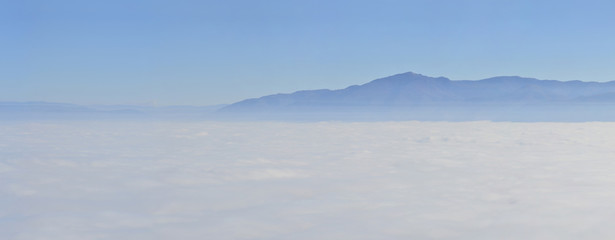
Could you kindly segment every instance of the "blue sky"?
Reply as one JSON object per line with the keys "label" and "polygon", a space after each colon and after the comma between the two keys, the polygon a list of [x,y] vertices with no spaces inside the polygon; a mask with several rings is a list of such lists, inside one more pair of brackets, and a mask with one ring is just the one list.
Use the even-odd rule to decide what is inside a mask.
{"label": "blue sky", "polygon": [[178,0],[172,1],[148,0],[67,1],[20,0],[3,2],[0,11],[0,101],[46,101],[85,104],[115,104],[202,105],[230,103],[247,98],[305,89],[340,88],[403,72],[411,71],[431,76],[445,76],[455,80],[472,80],[501,75],[517,75],[544,79],[602,81],[615,80],[615,3],[611,1],[531,1],[441,0],[405,1],[297,1],[289,0],[259,1],[237,0],[215,1]]}

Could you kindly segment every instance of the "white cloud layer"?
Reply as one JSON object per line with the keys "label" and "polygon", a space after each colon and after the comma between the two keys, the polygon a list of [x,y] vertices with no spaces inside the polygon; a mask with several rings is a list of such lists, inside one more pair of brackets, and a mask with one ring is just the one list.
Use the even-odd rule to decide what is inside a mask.
{"label": "white cloud layer", "polygon": [[613,239],[615,235],[611,223],[615,218],[615,123],[504,123],[482,122],[449,123],[443,122],[295,123],[253,122],[248,123],[194,122],[85,122],[5,123],[0,127],[0,238],[29,240],[148,239]]}

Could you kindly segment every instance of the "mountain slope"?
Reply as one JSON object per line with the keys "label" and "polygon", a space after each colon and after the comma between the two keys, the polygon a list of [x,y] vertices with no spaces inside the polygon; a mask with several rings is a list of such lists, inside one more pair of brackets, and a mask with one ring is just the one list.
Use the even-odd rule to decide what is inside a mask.
{"label": "mountain slope", "polygon": [[[412,119],[416,120],[429,119],[437,120],[480,119],[492,120],[501,119],[506,120],[519,117],[545,115],[546,120],[553,116],[562,116],[567,119],[576,119],[580,117],[571,115],[575,111],[582,115],[588,115],[588,120],[604,120],[606,115],[615,117],[614,111],[610,111],[611,103],[615,105],[615,82],[598,83],[594,82],[543,80],[513,76],[497,77],[474,81],[468,80],[454,81],[444,77],[435,78],[409,72],[374,80],[367,83],[336,90],[326,90],[328,89],[300,91],[288,94],[278,94],[245,100],[226,106],[217,112],[250,116],[261,115],[314,116],[318,113],[325,119],[330,119],[331,114],[346,117],[350,114],[379,114],[378,119]],[[604,111],[595,118],[589,115],[596,115],[595,111]]]}
{"label": "mountain slope", "polygon": [[222,109],[222,111],[247,111],[317,109],[352,107],[392,107],[413,106],[427,104],[454,104],[483,102],[484,103],[516,103],[521,104],[538,103],[587,101],[593,99],[605,100],[609,94],[615,94],[615,82],[599,83],[594,82],[541,80],[531,78],[513,77],[498,77],[475,81],[453,81],[444,77],[434,78],[409,72],[375,80],[365,84],[337,90],[318,90],[300,91],[289,94],[279,94],[241,101],[230,105]]}

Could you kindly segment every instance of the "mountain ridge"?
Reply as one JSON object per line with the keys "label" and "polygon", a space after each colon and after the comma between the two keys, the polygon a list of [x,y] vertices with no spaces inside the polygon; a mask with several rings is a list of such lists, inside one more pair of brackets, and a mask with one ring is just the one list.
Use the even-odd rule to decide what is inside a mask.
{"label": "mountain ridge", "polygon": [[[517,115],[535,114],[541,111],[537,106],[547,107],[558,114],[569,114],[574,110],[593,109],[598,102],[604,107],[605,104],[615,104],[615,81],[605,82],[585,82],[577,80],[568,81],[548,80],[516,76],[500,76],[477,80],[451,80],[445,77],[431,77],[411,72],[407,72],[369,81],[360,85],[353,85],[340,89],[303,90],[294,92],[269,95],[237,102],[220,109],[217,113],[242,115],[249,117],[259,115],[284,116],[299,115],[306,116],[327,113],[321,116],[342,115],[348,113],[394,113],[398,115],[411,116],[403,119],[411,120],[430,115],[429,119],[449,120],[448,116],[455,112],[467,116],[478,112],[482,113],[471,116],[485,116],[480,120],[489,120],[496,119],[492,113],[497,112],[499,117],[506,108],[515,109]],[[604,111],[610,109],[602,108],[595,111]],[[512,116],[513,112],[502,114]]]}
{"label": "mountain ridge", "polygon": [[478,80],[451,80],[445,77],[430,77],[410,72],[373,80],[364,84],[351,86],[341,89],[332,90],[326,89],[296,91],[292,93],[274,94],[261,97],[248,99],[231,104],[221,109],[220,111],[246,110],[259,107],[278,108],[315,104],[334,106],[355,105],[370,106],[383,105],[381,106],[411,105],[423,103],[444,102],[510,102],[524,103],[522,101],[570,101],[595,99],[599,96],[615,92],[615,81],[607,82],[584,82],[577,80],[568,81],[546,80],[515,76],[501,76]]}
{"label": "mountain ridge", "polygon": [[0,121],[5,120],[11,120],[62,119],[62,120],[71,119],[77,120],[84,119],[166,119],[205,119],[215,111],[222,107],[226,106],[225,104],[217,105],[195,106],[185,105],[155,106],[139,105],[81,105],[69,103],[63,103],[39,101],[18,102],[14,101],[0,101]]}

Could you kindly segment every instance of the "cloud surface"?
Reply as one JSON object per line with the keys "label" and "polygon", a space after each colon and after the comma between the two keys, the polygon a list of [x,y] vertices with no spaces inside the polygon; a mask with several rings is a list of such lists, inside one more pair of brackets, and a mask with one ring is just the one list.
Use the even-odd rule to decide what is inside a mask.
{"label": "cloud surface", "polygon": [[614,123],[374,122],[364,123],[328,122],[296,123],[268,122],[112,122],[81,121],[77,122],[13,122],[0,125],[0,236],[4,239],[331,239],[547,239],[613,238],[615,234],[609,223],[615,218],[615,173]]}

